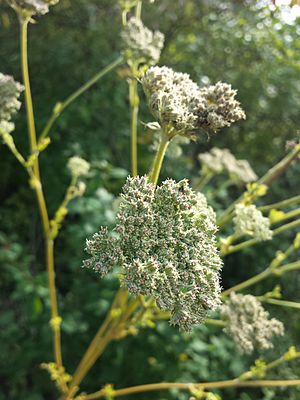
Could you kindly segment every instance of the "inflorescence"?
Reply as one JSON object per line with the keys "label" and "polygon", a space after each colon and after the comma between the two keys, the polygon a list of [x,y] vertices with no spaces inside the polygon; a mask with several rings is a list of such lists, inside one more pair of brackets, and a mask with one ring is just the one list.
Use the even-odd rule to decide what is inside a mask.
{"label": "inflorescence", "polygon": [[141,80],[142,85],[148,101],[151,112],[160,123],[164,133],[171,139],[177,134],[193,138],[203,130],[215,132],[221,128],[230,126],[232,123],[245,118],[245,113],[241,108],[239,102],[235,99],[236,91],[231,88],[231,85],[220,82],[212,86],[201,88],[194,82],[190,78],[189,74],[174,72],[171,68],[154,66],[148,69]]}
{"label": "inflorescence", "polygon": [[123,53],[127,61],[134,64],[137,67],[142,64],[151,65],[155,65],[159,60],[164,43],[164,35],[158,31],[153,32],[146,27],[139,19],[132,17],[128,22],[121,34]]}
{"label": "inflorescence", "polygon": [[49,6],[51,6],[57,4],[59,0],[7,0],[9,5],[16,10],[19,15],[25,18],[28,18],[33,16],[34,15],[43,15],[49,12]]}
{"label": "inflorescence", "polygon": [[217,248],[215,236],[216,228],[214,211],[207,204],[205,197],[201,194],[195,192],[190,188],[187,180],[183,180],[178,183],[170,179],[166,180],[157,188],[144,177],[129,177],[124,187],[115,229],[110,233],[104,226],[93,236],[91,240],[87,240],[86,250],[92,257],[84,262],[85,267],[92,268],[104,276],[115,266],[121,266],[123,275],[122,285],[128,288],[129,292],[135,295],[151,296],[155,299],[158,307],[163,310],[171,311],[170,324],[179,325],[183,330],[189,330],[193,324],[202,322],[209,311],[217,308],[220,304],[220,290],[219,274],[222,264]]}
{"label": "inflorescence", "polygon": [[72,175],[77,177],[82,176],[84,176],[88,174],[90,168],[90,164],[85,160],[80,157],[76,156],[72,156],[68,161],[68,165],[67,163],[68,168]]}
{"label": "inflorescence", "polygon": [[205,173],[211,173],[215,174],[220,173],[224,171],[228,172],[233,181],[237,183],[248,183],[257,180],[257,176],[251,167],[247,160],[237,160],[230,150],[226,148],[222,149],[214,147],[208,152],[199,154],[198,158],[202,165],[203,169]]}
{"label": "inflorescence", "polygon": [[270,222],[269,218],[263,216],[262,212],[257,209],[255,205],[249,205],[237,204],[235,207],[235,215],[234,220],[235,228],[235,232],[238,236],[243,235],[249,235],[260,241],[264,241],[272,239],[272,231],[270,228]]}
{"label": "inflorescence", "polygon": [[233,339],[241,353],[251,353],[255,348],[264,349],[269,349],[274,347],[270,339],[274,336],[282,336],[284,333],[284,327],[282,323],[275,318],[269,319],[269,314],[255,297],[251,295],[247,295],[237,294],[233,292],[230,296],[230,299],[222,305],[221,310],[222,319],[227,323],[225,330]]}
{"label": "inflorescence", "polygon": [[10,121],[13,114],[17,112],[21,106],[21,102],[17,99],[19,99],[21,93],[24,89],[22,85],[14,80],[13,77],[0,73],[0,121]]}

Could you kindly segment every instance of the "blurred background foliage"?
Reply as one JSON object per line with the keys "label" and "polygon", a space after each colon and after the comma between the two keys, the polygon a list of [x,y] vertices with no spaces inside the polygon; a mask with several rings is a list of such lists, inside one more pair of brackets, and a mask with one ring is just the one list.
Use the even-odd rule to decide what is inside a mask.
{"label": "blurred background foliage", "polygon": [[[294,138],[299,127],[300,85],[300,19],[288,21],[282,19],[282,12],[269,1],[237,0],[157,0],[154,4],[144,1],[143,18],[147,26],[161,30],[167,37],[161,63],[188,73],[201,85],[221,80],[232,84],[247,115],[247,120],[211,138],[184,146],[182,158],[166,160],[163,174],[177,179],[199,175],[198,154],[214,146],[228,148],[239,158],[248,158],[256,173],[261,174],[284,155],[286,141]],[[63,334],[64,359],[68,370],[72,372],[104,316],[117,287],[116,280],[101,280],[92,272],[81,269],[85,238],[95,232],[101,224],[113,225],[117,204],[117,197],[129,169],[129,106],[125,67],[120,67],[86,93],[62,115],[52,131],[52,144],[41,157],[42,172],[50,211],[54,212],[63,197],[69,178],[65,166],[69,156],[77,154],[92,162],[86,196],[72,202],[66,224],[56,244],[56,265]],[[0,399],[22,399],[33,400],[57,398],[56,392],[45,371],[40,370],[40,362],[52,360],[47,281],[43,259],[43,246],[40,223],[33,192],[28,188],[26,176],[6,148],[1,146],[0,155],[0,263]],[[30,28],[30,65],[37,126],[41,131],[56,101],[62,100],[99,70],[118,57],[121,19],[117,0],[61,0],[59,4]],[[231,378],[248,368],[259,353],[249,357],[239,357],[232,342],[219,328],[197,327],[192,334],[180,334],[165,323],[161,323],[154,329],[144,330],[137,336],[112,344],[84,382],[83,389],[96,390],[106,383],[113,383],[117,387],[159,381],[199,381]],[[290,232],[269,244],[264,244],[227,258],[223,274],[225,287],[249,277],[266,266],[278,248],[286,248],[292,236]],[[4,2],[0,0],[0,71],[21,80],[17,18]],[[286,323],[287,335],[277,343],[274,350],[261,355],[271,360],[284,352],[292,342],[299,346],[300,322],[297,312],[269,307],[270,312]],[[300,399],[300,388],[286,389],[233,389],[221,392],[224,400],[276,399],[295,400]],[[273,186],[265,199],[269,203],[295,195],[299,189],[300,163],[296,164]],[[139,128],[140,173],[146,173],[151,161],[151,135],[140,123]],[[241,192],[241,187],[222,190],[214,200],[211,194],[219,183],[218,177],[205,190],[216,210],[221,209]],[[284,298],[300,302],[300,274],[296,272],[282,278]],[[22,152],[28,152],[24,106],[16,119],[15,139]],[[138,395],[138,399],[188,399],[187,393],[163,392],[154,394]],[[295,362],[272,374],[291,379],[300,374],[300,365]],[[271,279],[255,287],[257,295],[272,289],[277,281]],[[142,99],[140,121],[152,121],[141,92]]]}

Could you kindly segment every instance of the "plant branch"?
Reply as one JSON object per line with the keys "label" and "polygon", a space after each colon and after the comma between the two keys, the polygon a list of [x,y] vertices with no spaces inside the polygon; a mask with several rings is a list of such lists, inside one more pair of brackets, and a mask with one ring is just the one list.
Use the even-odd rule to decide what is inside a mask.
{"label": "plant branch", "polygon": [[[253,238],[240,243],[236,245],[230,246],[225,250],[223,251],[222,255],[224,256],[239,251],[248,247],[250,247],[259,243],[261,243],[261,240],[260,240]],[[296,227],[300,225],[300,219],[291,222],[283,225],[273,230],[273,237],[285,231]]]}
{"label": "plant branch", "polygon": [[52,127],[56,121],[67,107],[80,96],[96,83],[104,76],[115,68],[123,62],[123,57],[121,56],[114,61],[95,75],[65,100],[62,102],[57,104],[54,108],[51,115],[42,132],[39,138],[39,142],[46,137],[47,137]]}
{"label": "plant branch", "polygon": [[[231,387],[281,387],[300,386],[300,380],[266,380],[244,381],[239,381],[237,378],[232,380],[220,381],[213,382],[199,383],[174,383],[166,382],[150,384],[140,385],[122,389],[116,390],[115,389],[113,397],[119,397],[132,394],[154,391],[163,390],[176,389],[187,390],[189,391],[195,387],[199,388],[210,389],[219,389]],[[85,396],[85,400],[93,400],[106,397],[106,393],[105,389]]]}
{"label": "plant branch", "polygon": [[[44,235],[46,251],[46,259],[48,278],[48,283],[50,295],[51,313],[51,318],[50,323],[53,334],[54,356],[56,364],[60,367],[62,366],[62,357],[60,331],[61,318],[59,316],[58,311],[56,290],[55,283],[54,260],[54,255],[53,242],[50,237],[50,223],[45,199],[42,188],[40,177],[38,158],[36,156],[33,160],[33,174],[31,174],[31,187],[35,190],[39,207],[42,223]],[[21,20],[21,54],[23,78],[25,89],[25,97],[28,128],[31,154],[35,154],[37,151],[37,142],[33,108],[30,84],[28,65],[27,32],[29,19],[25,20]],[[30,169],[28,167],[28,172],[30,173]],[[64,388],[66,390],[66,384]]]}
{"label": "plant branch", "polygon": [[[281,176],[290,165],[298,156],[300,152],[300,145],[298,145],[273,167],[267,171],[267,173],[260,178],[256,183],[259,185],[263,184],[269,186],[273,183],[273,181]],[[243,200],[244,194],[242,194],[239,198],[232,203],[223,213],[219,219],[218,218],[217,225],[220,227],[224,226],[228,222],[230,221],[233,216],[234,208],[236,204]]]}
{"label": "plant branch", "polygon": [[271,204],[259,207],[258,209],[263,212],[268,211],[272,209],[278,209],[288,207],[288,206],[300,203],[300,195],[290,198]]}

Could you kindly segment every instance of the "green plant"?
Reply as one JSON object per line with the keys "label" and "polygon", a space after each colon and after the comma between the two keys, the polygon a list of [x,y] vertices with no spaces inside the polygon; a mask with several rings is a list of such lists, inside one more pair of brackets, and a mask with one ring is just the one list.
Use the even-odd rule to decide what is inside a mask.
{"label": "green plant", "polygon": [[[29,141],[31,149],[29,157],[25,158],[16,148],[11,134],[13,127],[9,115],[5,114],[1,117],[1,135],[5,143],[28,173],[31,186],[36,194],[43,224],[46,247],[47,266],[52,313],[50,323],[53,332],[54,354],[54,363],[42,364],[43,368],[47,369],[65,398],[82,398],[89,399],[115,396],[150,390],[155,390],[174,387],[189,390],[193,396],[210,398],[214,395],[201,390],[226,387],[299,385],[299,380],[282,381],[256,380],[249,381],[250,378],[263,378],[268,370],[279,365],[283,362],[299,357],[299,353],[293,348],[280,359],[270,363],[257,362],[253,368],[238,378],[230,381],[198,384],[176,384],[168,383],[148,385],[132,388],[116,390],[110,385],[93,394],[78,394],[80,383],[111,341],[121,339],[130,334],[135,334],[140,326],[152,326],[156,320],[169,318],[169,311],[174,312],[174,306],[164,305],[157,309],[157,305],[168,302],[159,300],[154,291],[136,290],[137,298],[132,298],[124,288],[120,289],[103,324],[86,352],[73,376],[66,372],[62,357],[60,325],[61,321],[57,305],[54,270],[53,246],[67,212],[69,202],[75,197],[82,195],[85,186],[78,178],[88,172],[88,166],[85,161],[77,159],[69,164],[72,176],[65,198],[55,213],[53,219],[49,218],[41,183],[39,167],[39,155],[50,144],[49,133],[54,122],[67,106],[107,72],[121,63],[120,58],[103,71],[99,73],[66,101],[58,104],[40,136],[36,135],[27,62],[27,29],[34,13],[47,11],[48,2],[22,2],[14,1],[13,6],[17,9],[21,25],[22,64],[28,122]],[[244,117],[244,113],[234,98],[235,94],[227,84],[220,84],[200,90],[185,74],[175,73],[170,69],[155,67],[147,70],[147,63],[152,64],[147,59],[141,58],[134,53],[127,53],[126,59],[131,69],[130,82],[130,94],[132,113],[132,176],[137,175],[137,156],[136,145],[138,105],[137,94],[137,76],[141,78],[149,103],[152,114],[158,121],[153,126],[160,131],[161,139],[158,150],[149,174],[149,197],[159,193],[159,189],[155,189],[165,154],[170,143],[178,135],[193,137],[204,130],[215,131]],[[177,195],[176,201],[169,204],[170,210],[182,207],[183,212],[178,221],[186,217],[186,225],[190,224],[189,229],[197,229],[202,233],[205,217],[214,237],[215,231],[213,214],[205,205],[204,210],[197,207],[186,207],[191,205],[196,206],[200,197],[188,196],[190,190],[181,182],[176,189],[167,191],[161,201],[154,204],[154,209],[159,204],[157,215],[167,205],[168,198]],[[276,178],[296,159],[300,151],[298,144],[288,155],[257,182],[248,185],[244,194],[219,217],[218,226],[224,227],[237,217],[236,206],[253,207],[253,202],[266,193],[267,187]],[[284,264],[285,259],[293,254],[299,247],[299,236],[285,252],[278,253],[267,270],[248,281],[224,292],[222,297],[228,302],[227,295],[231,292],[246,288],[270,275],[279,275],[299,268],[299,262]],[[260,242],[263,238],[256,234],[256,229],[239,229],[231,235],[221,240],[221,251],[224,256]],[[298,216],[298,209],[285,213],[278,212],[277,208],[289,206],[293,200],[285,201],[272,208],[271,222],[278,223]],[[276,299],[276,292],[262,296],[259,300],[289,307],[298,307],[293,303]],[[298,226],[300,219],[295,219],[291,222],[285,223],[273,230],[273,236]],[[131,7],[135,7],[136,18],[140,18],[141,2],[139,1],[123,9],[123,23],[126,24],[126,14]],[[206,319],[206,323],[225,327],[225,321]],[[181,287],[183,295],[193,294],[190,287]],[[106,253],[100,252],[105,256],[109,255],[109,241],[105,243]],[[151,272],[155,263],[149,259],[148,267]],[[16,100],[9,112],[14,112],[18,105]],[[137,215],[133,208],[128,211],[135,219]],[[253,239],[243,240],[245,234],[253,235]],[[21,86],[15,84],[16,92],[21,90]],[[205,309],[212,308],[204,301]],[[92,245],[90,250],[93,256],[95,249]],[[141,236],[136,238],[139,247],[138,239],[145,239]],[[4,89],[7,83],[5,78],[3,84]],[[15,101],[17,96],[13,93],[12,97]],[[204,172],[202,183],[206,181]],[[116,264],[121,264],[122,256]],[[158,254],[151,249],[153,256]],[[162,218],[161,230],[165,220]],[[181,245],[180,240],[174,247]],[[189,222],[196,216],[196,221]],[[23,5],[30,4],[29,9]],[[183,261],[177,256],[179,263]],[[173,214],[165,211],[168,216]],[[129,57],[139,57],[133,60]],[[130,264],[127,268],[130,274]],[[178,217],[176,211],[174,217]]]}

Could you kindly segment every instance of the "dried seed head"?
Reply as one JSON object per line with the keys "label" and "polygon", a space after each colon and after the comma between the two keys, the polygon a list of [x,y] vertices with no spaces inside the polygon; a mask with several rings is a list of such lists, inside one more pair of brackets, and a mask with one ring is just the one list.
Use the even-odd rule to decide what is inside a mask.
{"label": "dried seed head", "polygon": [[214,131],[214,132],[223,127],[230,126],[233,122],[246,117],[240,106],[239,102],[235,100],[236,91],[232,90],[230,85],[219,82],[214,86],[210,86],[206,88],[199,88],[198,85],[191,80],[188,74],[178,73],[167,67],[160,67],[156,66],[150,68],[144,75],[141,80],[142,85],[148,101],[149,107],[153,115],[157,118],[166,134],[171,138],[177,134],[189,137],[195,137],[201,130]]}
{"label": "dried seed head", "polygon": [[139,19],[132,17],[128,22],[121,34],[123,52],[125,57],[130,63],[134,63],[137,67],[141,64],[154,65],[159,61],[160,56],[164,43],[164,35],[158,31],[153,32],[146,27]]}
{"label": "dried seed head", "polygon": [[20,101],[18,100],[22,91],[24,90],[24,87],[19,83],[14,80],[13,77],[0,73],[0,121],[3,120],[9,121],[14,113],[20,109],[21,105]]}
{"label": "dried seed head", "polygon": [[214,212],[207,204],[205,197],[201,194],[193,191],[186,180],[177,183],[173,180],[166,180],[157,188],[147,181],[146,177],[129,178],[124,187],[117,220],[117,224],[112,234],[103,230],[87,242],[87,251],[92,255],[91,259],[84,262],[84,266],[92,268],[104,275],[117,264],[122,266],[124,275],[122,283],[133,294],[153,297],[156,301],[159,308],[171,311],[171,324],[178,325],[183,329],[188,330],[193,324],[202,322],[209,311],[217,308],[220,304],[220,291],[219,274],[222,264],[216,245],[215,233],[216,229]]}
{"label": "dried seed head", "polygon": [[263,216],[260,210],[257,209],[255,205],[249,205],[237,204],[235,207],[235,218],[234,216],[235,231],[237,235],[248,235],[253,236],[256,240],[264,241],[272,239],[272,231],[270,228],[270,222],[269,218]]}
{"label": "dried seed head", "polygon": [[255,349],[269,349],[273,347],[271,340],[272,336],[282,336],[284,333],[284,327],[282,323],[275,318],[269,319],[269,314],[255,297],[251,295],[244,295],[233,293],[230,294],[230,298],[221,308],[221,315],[223,320],[227,322],[225,330],[232,337],[239,349],[241,353],[250,353]]}

